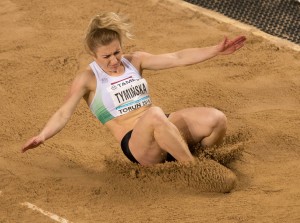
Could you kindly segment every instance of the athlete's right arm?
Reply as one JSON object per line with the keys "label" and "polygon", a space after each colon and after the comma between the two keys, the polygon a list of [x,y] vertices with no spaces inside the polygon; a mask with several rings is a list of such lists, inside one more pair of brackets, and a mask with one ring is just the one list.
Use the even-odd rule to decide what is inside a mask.
{"label": "athlete's right arm", "polygon": [[84,95],[88,93],[89,89],[88,81],[88,75],[84,72],[76,77],[72,84],[70,89],[66,97],[63,105],[54,113],[45,126],[39,134],[29,139],[21,148],[21,152],[25,152],[30,149],[32,149],[38,146],[48,139],[52,137],[63,129],[72,115],[81,99]]}

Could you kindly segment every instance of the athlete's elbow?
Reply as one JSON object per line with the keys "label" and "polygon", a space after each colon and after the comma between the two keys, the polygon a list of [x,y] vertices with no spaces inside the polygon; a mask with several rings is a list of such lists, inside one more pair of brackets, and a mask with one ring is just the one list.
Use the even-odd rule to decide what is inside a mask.
{"label": "athlete's elbow", "polygon": [[189,58],[186,57],[182,55],[178,54],[176,58],[177,59],[174,59],[175,62],[177,67],[182,67],[191,65],[195,63],[194,61]]}

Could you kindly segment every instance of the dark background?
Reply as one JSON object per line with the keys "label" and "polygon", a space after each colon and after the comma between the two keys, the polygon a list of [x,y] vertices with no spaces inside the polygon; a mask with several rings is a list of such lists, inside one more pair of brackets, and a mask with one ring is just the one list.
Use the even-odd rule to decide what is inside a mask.
{"label": "dark background", "polygon": [[300,45],[300,3],[295,0],[185,0],[185,1],[220,13],[229,17],[240,21],[244,23],[252,25],[263,31],[267,33],[293,42]]}

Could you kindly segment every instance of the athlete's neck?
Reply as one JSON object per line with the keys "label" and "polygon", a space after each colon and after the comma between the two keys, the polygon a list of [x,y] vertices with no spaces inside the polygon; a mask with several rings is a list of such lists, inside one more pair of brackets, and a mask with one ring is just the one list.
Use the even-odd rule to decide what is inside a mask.
{"label": "athlete's neck", "polygon": [[109,68],[106,70],[103,69],[105,72],[106,73],[110,76],[116,76],[114,77],[119,76],[123,74],[124,74],[125,70],[125,69],[122,63],[115,69],[109,69]]}

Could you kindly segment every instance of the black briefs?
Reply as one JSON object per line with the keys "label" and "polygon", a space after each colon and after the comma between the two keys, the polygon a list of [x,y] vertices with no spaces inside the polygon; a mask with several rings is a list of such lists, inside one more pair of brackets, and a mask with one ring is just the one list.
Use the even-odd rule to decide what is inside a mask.
{"label": "black briefs", "polygon": [[[129,141],[131,137],[132,132],[134,130],[127,132],[125,136],[122,138],[121,142],[121,146],[122,150],[125,155],[131,162],[135,163],[139,163],[134,157],[131,152],[129,146]],[[165,161],[171,162],[176,160],[171,154],[167,153],[167,156]],[[167,117],[170,115],[166,114]]]}

